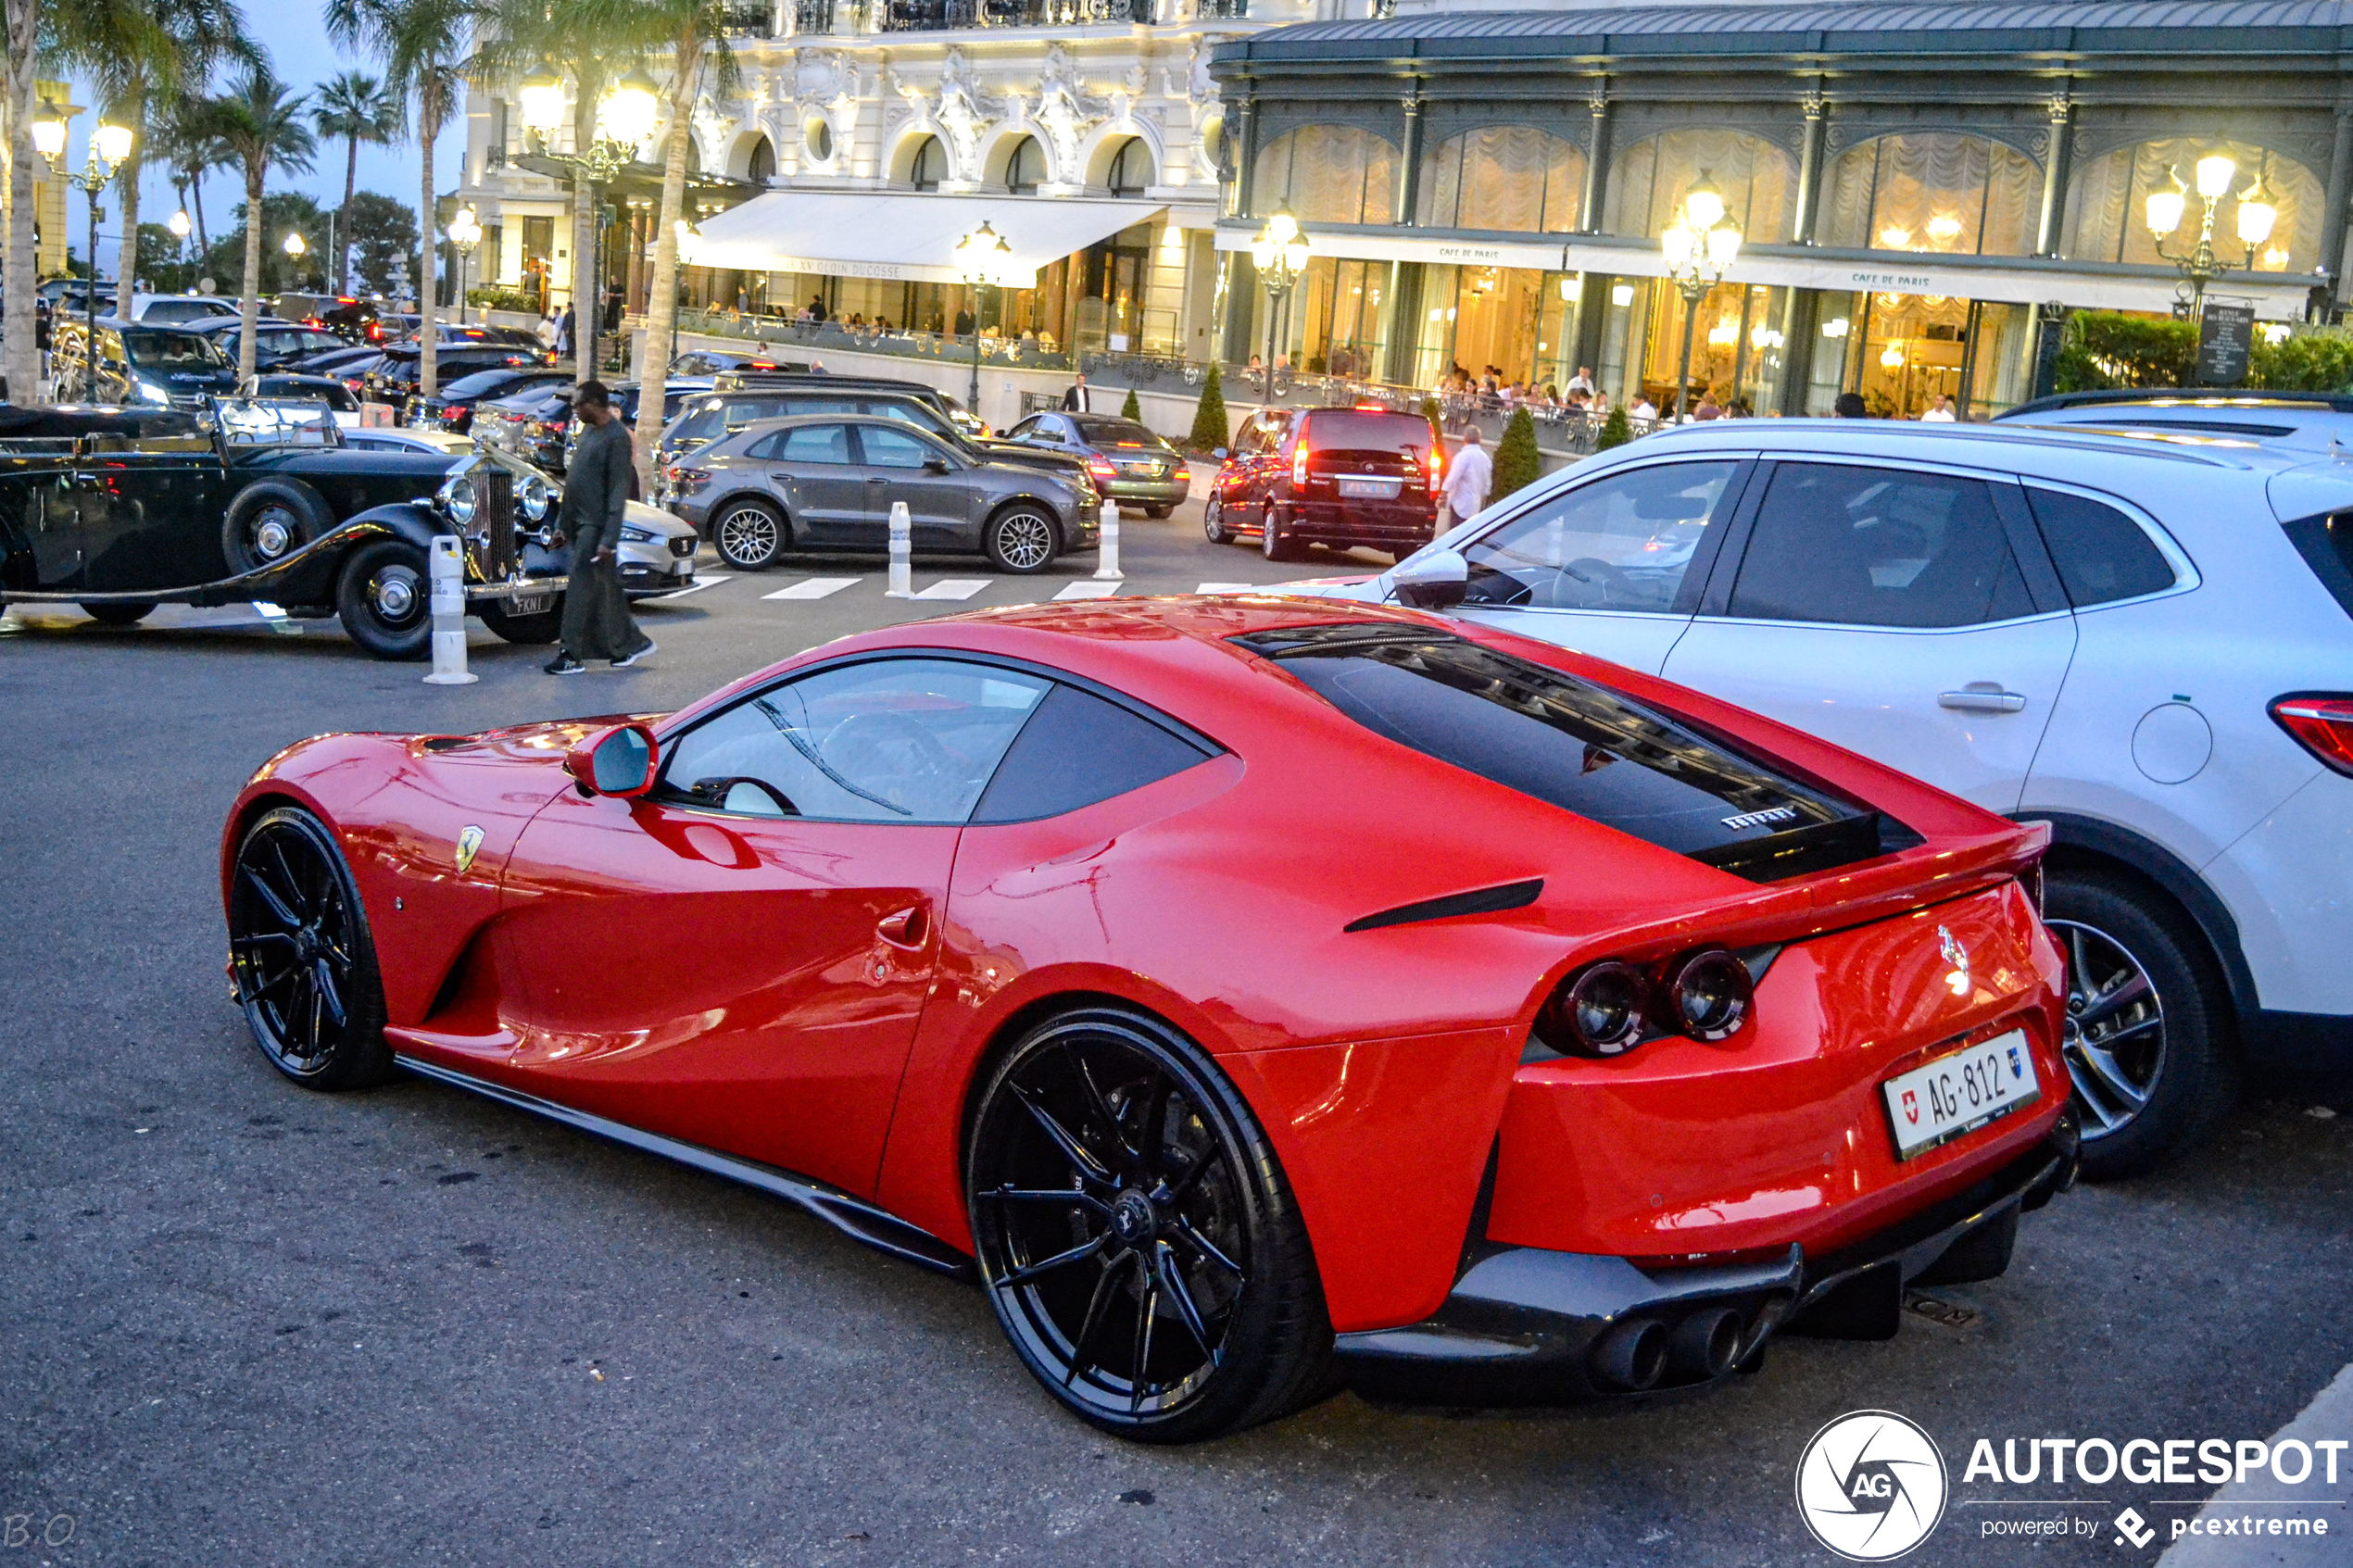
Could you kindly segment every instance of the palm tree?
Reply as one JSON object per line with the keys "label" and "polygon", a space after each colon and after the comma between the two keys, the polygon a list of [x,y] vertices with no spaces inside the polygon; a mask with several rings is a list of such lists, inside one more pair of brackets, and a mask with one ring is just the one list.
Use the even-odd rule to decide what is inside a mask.
{"label": "palm tree", "polygon": [[[342,205],[348,210],[356,187],[357,153],[361,142],[386,145],[400,129],[397,108],[389,99],[379,79],[359,70],[342,72],[321,86],[314,116],[321,138],[343,137],[347,143],[346,175]],[[338,295],[346,291],[350,246],[346,243],[332,258],[333,289]]]}
{"label": "palm tree", "polygon": [[246,197],[244,272],[240,294],[239,378],[255,374],[259,299],[263,198],[268,173],[273,168],[289,172],[306,172],[311,168],[317,142],[306,123],[307,94],[288,92],[264,64],[250,66],[231,92],[211,101],[211,128],[245,173]]}
{"label": "palm tree", "polygon": [[398,98],[404,115],[413,100],[415,117],[409,121],[422,153],[420,219],[421,247],[418,292],[421,394],[429,397],[437,390],[436,220],[434,167],[434,146],[462,91],[476,12],[475,0],[327,0],[326,19],[329,36],[343,46],[372,48],[384,64],[388,91]]}
{"label": "palm tree", "polygon": [[173,171],[175,186],[182,189],[193,221],[200,257],[209,254],[208,234],[201,203],[202,183],[206,176],[235,161],[213,130],[209,99],[184,94],[176,97],[164,117],[156,124],[154,153]]}

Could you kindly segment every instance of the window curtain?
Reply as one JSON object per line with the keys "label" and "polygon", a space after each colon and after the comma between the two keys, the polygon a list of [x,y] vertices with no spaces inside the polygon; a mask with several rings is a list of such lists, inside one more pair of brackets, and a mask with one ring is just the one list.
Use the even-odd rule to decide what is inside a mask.
{"label": "window curtain", "polygon": [[1848,150],[1835,164],[1820,226],[1823,244],[1836,247],[1920,251],[1944,254],[2025,255],[2032,253],[2041,197],[2041,169],[2032,159],[2002,143],[1960,133],[1929,132],[1880,136]]}
{"label": "window curtain", "polygon": [[1275,138],[1259,154],[1252,187],[1253,216],[1266,216],[1286,204],[1298,220],[1317,222],[1384,224],[1393,221],[1396,148],[1382,138],[1354,127],[1306,126]]}
{"label": "window curtain", "polygon": [[1576,228],[1586,164],[1582,151],[1564,139],[1529,125],[1488,128],[1447,139],[1425,157],[1420,181],[1420,222],[1427,226],[1530,232],[1568,232]]}
{"label": "window curtain", "polygon": [[2251,144],[2172,137],[2117,149],[2082,165],[2069,194],[2065,225],[2070,258],[2145,264],[2163,264],[2145,220],[2145,201],[2150,192],[2169,186],[2175,169],[2191,191],[2181,229],[2166,242],[2178,255],[2195,245],[2200,203],[2195,193],[2195,164],[2199,158],[2220,150],[2233,158],[2238,169],[2231,193],[2217,206],[2215,245],[2225,263],[2239,265],[2246,255],[2236,231],[2237,196],[2259,177],[2279,212],[2270,240],[2255,260],[2258,270],[2307,271],[2319,265],[2323,197],[2320,182],[2303,165]]}
{"label": "window curtain", "polygon": [[1655,238],[1673,222],[1685,194],[1705,174],[1724,195],[1727,212],[1749,243],[1784,243],[1790,238],[1792,217],[1789,196],[1794,179],[1794,163],[1784,150],[1760,137],[1731,130],[1687,130],[1667,132],[1636,143],[1620,152],[1613,162],[1604,211],[1604,231],[1615,235]]}

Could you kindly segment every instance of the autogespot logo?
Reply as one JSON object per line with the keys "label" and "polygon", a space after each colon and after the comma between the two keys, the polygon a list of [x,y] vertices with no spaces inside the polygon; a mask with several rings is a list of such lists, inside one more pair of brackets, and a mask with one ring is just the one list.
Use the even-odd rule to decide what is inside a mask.
{"label": "autogespot logo", "polygon": [[1801,1516],[1818,1542],[1839,1556],[1856,1562],[1881,1562],[1911,1551],[1936,1528],[1947,1501],[1947,1475],[1940,1450],[1923,1428],[1901,1415],[1882,1411],[1862,1411],[1837,1417],[1815,1434],[1800,1457],[1796,1476],[1796,1499]]}

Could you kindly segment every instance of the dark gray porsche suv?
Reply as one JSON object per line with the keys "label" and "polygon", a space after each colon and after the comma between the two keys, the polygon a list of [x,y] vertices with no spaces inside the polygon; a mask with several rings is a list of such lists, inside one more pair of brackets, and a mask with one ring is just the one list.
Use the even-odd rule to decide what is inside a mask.
{"label": "dark gray porsche suv", "polygon": [[739,570],[765,570],[789,549],[887,551],[891,505],[903,500],[910,507],[912,548],[927,552],[979,552],[1000,571],[1024,575],[1044,570],[1058,555],[1097,546],[1101,507],[1092,488],[1033,468],[979,460],[899,420],[869,416],[812,415],[753,423],[701,449],[671,470],[670,508],[713,542],[727,565]]}

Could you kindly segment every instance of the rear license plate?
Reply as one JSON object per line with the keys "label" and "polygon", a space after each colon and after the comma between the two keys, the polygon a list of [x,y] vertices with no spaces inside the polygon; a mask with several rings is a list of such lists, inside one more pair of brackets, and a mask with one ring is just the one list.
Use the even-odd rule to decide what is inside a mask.
{"label": "rear license plate", "polygon": [[2030,1046],[2023,1030],[2014,1030],[1945,1055],[1882,1084],[1882,1091],[1900,1162],[1961,1137],[2040,1100],[2041,1090]]}
{"label": "rear license plate", "polygon": [[1342,477],[1338,480],[1338,494],[1344,498],[1369,498],[1390,499],[1399,495],[1400,482],[1393,479],[1356,479]]}
{"label": "rear license plate", "polygon": [[509,598],[507,606],[508,613],[517,615],[538,613],[545,611],[548,607],[549,596],[545,594],[514,595]]}

